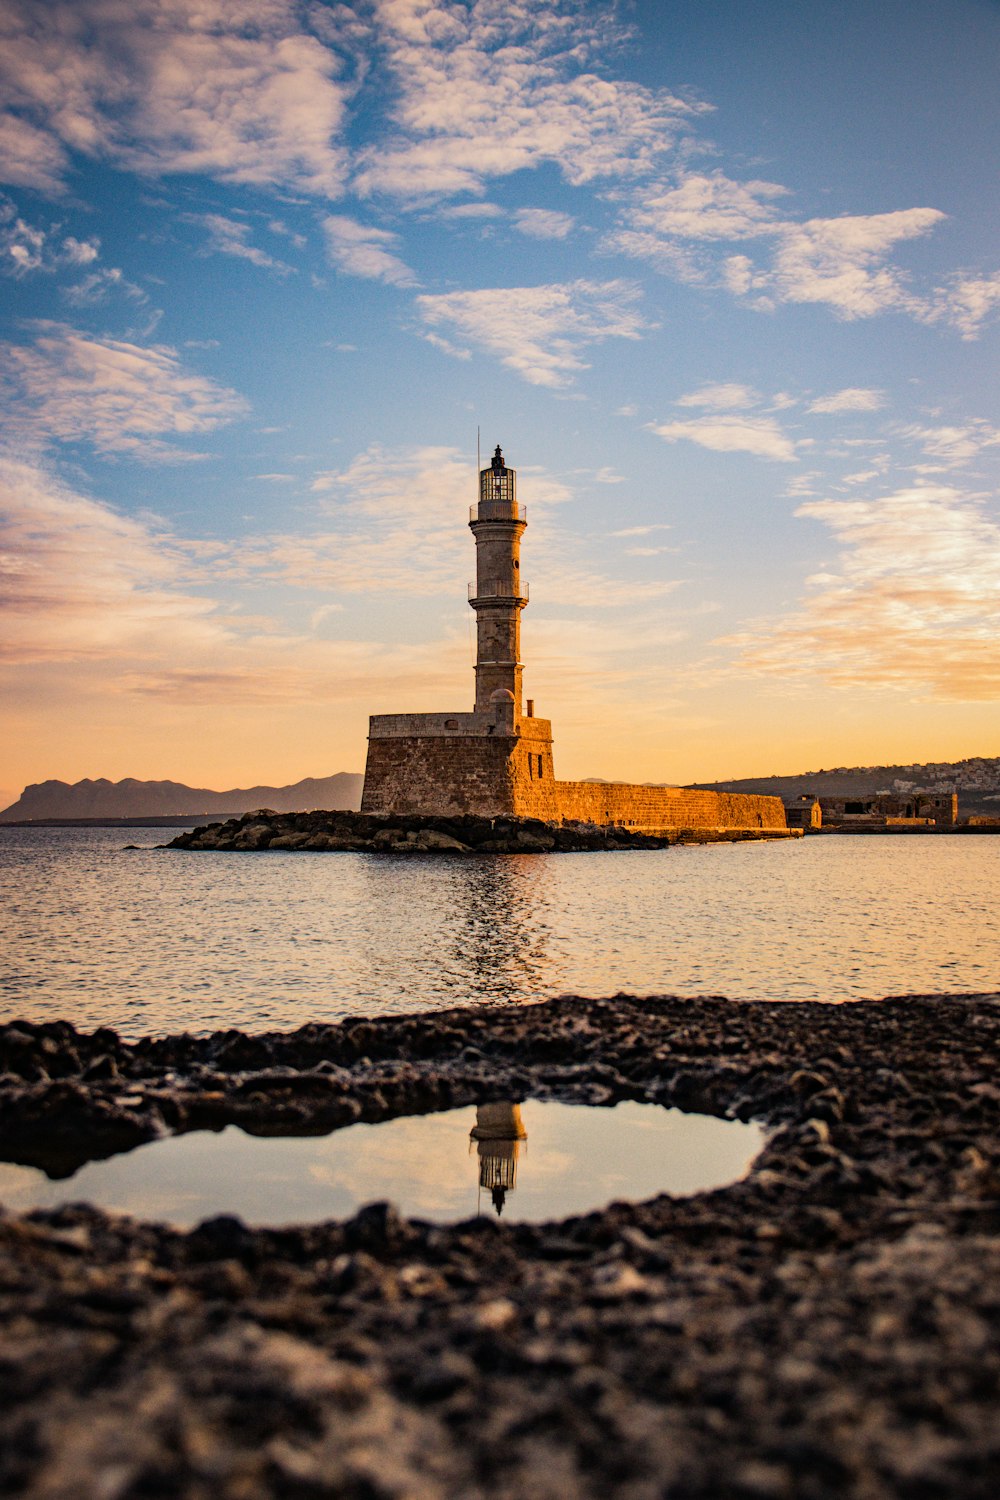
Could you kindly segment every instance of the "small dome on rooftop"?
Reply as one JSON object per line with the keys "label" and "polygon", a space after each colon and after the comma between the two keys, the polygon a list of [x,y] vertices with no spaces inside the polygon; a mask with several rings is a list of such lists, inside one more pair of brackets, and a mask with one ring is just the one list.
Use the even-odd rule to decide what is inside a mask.
{"label": "small dome on rooftop", "polygon": [[498,688],[491,693],[490,698],[490,703],[498,703],[515,702],[515,695],[510,689]]}

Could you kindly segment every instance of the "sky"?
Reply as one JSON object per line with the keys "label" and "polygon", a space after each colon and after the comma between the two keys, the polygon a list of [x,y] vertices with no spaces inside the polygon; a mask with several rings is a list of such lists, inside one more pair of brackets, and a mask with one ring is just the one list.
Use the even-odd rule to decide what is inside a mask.
{"label": "sky", "polygon": [[1000,5],[990,0],[635,0],[358,0],[0,0],[0,405],[0,806],[35,780],[133,776],[223,788],[363,769],[369,713],[470,709],[474,695],[469,506],[476,498],[477,432],[485,457],[501,442],[529,516],[521,557],[531,601],[521,620],[526,693],[554,723],[557,776],[676,782],[1000,753],[1000,510],[998,504]]}

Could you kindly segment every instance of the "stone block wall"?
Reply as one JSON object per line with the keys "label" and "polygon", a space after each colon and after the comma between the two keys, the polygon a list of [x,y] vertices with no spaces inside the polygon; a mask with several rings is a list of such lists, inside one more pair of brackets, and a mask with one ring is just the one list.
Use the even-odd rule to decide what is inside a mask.
{"label": "stone block wall", "polygon": [[466,813],[494,815],[510,811],[514,797],[511,752],[514,742],[509,736],[412,735],[370,739],[361,811],[367,813],[431,813],[450,815]]}
{"label": "stone block wall", "polygon": [[612,783],[555,782],[559,817],[602,824],[615,823],[646,832],[680,828],[730,830],[782,830],[787,827],[783,805],[778,797]]}
{"label": "stone block wall", "polygon": [[389,716],[373,722],[362,803],[362,812],[400,814],[412,813],[508,815],[620,825],[642,831],[682,829],[723,830],[783,830],[787,827],[782,802],[774,797],[624,784],[565,782],[554,780],[550,721],[523,718],[518,735],[484,732],[462,733],[443,726],[455,720],[431,715],[411,717],[411,726],[424,732],[406,734],[405,716]]}

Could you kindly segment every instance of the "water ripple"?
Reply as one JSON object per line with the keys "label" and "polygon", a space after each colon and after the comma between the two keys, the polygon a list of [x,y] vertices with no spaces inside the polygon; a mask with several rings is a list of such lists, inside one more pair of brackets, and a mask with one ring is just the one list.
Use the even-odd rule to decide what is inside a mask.
{"label": "water ripple", "polygon": [[424,1010],[471,1003],[519,1003],[561,994],[724,994],[734,999],[847,1000],[910,992],[971,992],[1000,987],[1000,838],[833,836],[785,844],[726,845],[658,851],[448,859],[414,856],[189,853],[156,849],[164,830],[0,829],[0,895],[4,952],[0,960],[0,1014],[38,1020],[67,1017],[83,1028],[111,1024],[128,1036],[225,1027],[283,1028],[350,1015]]}

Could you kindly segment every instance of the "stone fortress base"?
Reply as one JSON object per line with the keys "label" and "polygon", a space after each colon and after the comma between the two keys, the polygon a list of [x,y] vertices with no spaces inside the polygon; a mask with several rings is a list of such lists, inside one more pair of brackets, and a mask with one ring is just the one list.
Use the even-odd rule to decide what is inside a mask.
{"label": "stone fortress base", "polygon": [[599,782],[562,782],[555,780],[551,721],[535,717],[531,698],[522,713],[522,665],[520,661],[520,615],[529,600],[520,572],[519,542],[527,524],[524,509],[515,502],[515,471],[507,467],[498,445],[490,468],[480,471],[479,505],[472,508],[470,523],[477,545],[477,579],[468,599],[477,616],[476,704],[472,712],[375,715],[370,720],[369,745],[361,810],[367,814],[400,815],[413,814],[507,816],[619,826],[653,834],[695,829],[717,834],[758,832],[762,837],[800,836],[788,829],[783,803],[775,796],[719,793],[705,790]]}
{"label": "stone fortress base", "polygon": [[616,783],[559,781],[554,779],[551,721],[524,716],[515,724],[474,713],[372,716],[362,806],[364,813],[401,815],[432,812],[443,815],[513,816],[622,826],[642,832],[669,832],[691,829],[724,831],[760,831],[764,837],[789,836],[783,805],[778,797]]}

